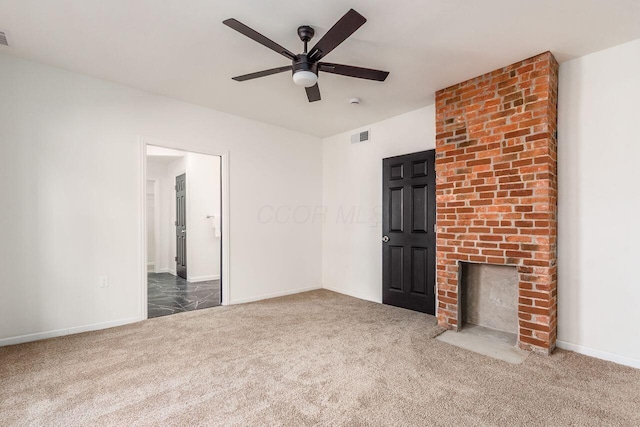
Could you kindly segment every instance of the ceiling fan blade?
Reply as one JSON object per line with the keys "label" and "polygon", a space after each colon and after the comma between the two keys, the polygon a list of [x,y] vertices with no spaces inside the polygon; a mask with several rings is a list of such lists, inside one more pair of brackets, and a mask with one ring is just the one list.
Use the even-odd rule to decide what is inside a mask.
{"label": "ceiling fan blade", "polygon": [[283,72],[292,70],[292,66],[285,66],[261,71],[244,75],[231,78],[236,81],[244,81],[253,79]]}
{"label": "ceiling fan blade", "polygon": [[313,61],[318,61],[325,56],[344,41],[367,21],[365,18],[353,9],[350,9],[318,42],[311,50],[309,53],[309,58]]}
{"label": "ceiling fan blade", "polygon": [[320,71],[329,73],[358,78],[379,81],[384,81],[389,74],[389,72],[352,66],[346,65],[322,62],[318,64]]}
{"label": "ceiling fan blade", "polygon": [[318,84],[316,83],[314,86],[305,88],[309,102],[313,102],[321,100],[321,98]]}
{"label": "ceiling fan blade", "polygon": [[246,36],[268,48],[286,57],[291,60],[297,59],[297,56],[285,48],[276,43],[249,27],[235,19],[231,18],[222,22],[224,24]]}

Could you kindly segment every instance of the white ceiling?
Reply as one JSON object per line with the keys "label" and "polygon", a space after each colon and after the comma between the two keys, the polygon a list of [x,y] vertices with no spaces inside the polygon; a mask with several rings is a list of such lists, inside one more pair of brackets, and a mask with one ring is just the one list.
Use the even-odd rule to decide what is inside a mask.
{"label": "white ceiling", "polygon": [[146,148],[147,161],[166,166],[174,161],[186,156],[187,152],[179,150],[177,150],[161,147],[148,145]]}
{"label": "white ceiling", "polygon": [[[104,0],[0,0],[0,30],[8,31],[11,48],[0,47],[0,51],[268,123],[319,136],[329,136],[431,104],[436,90],[548,50],[561,61],[640,38],[640,0],[355,0],[348,1],[250,0]],[[223,19],[234,17],[294,52],[301,52],[302,45],[296,34],[298,25],[308,24],[316,29],[316,41],[351,7],[369,19],[367,23],[327,57],[327,61],[387,70],[392,74],[382,83],[324,74],[319,79],[323,101],[308,104],[303,88],[293,85],[289,72],[241,83],[230,80],[233,76],[289,64],[286,59],[223,25]],[[347,103],[350,97],[361,97],[362,103],[358,107]]]}

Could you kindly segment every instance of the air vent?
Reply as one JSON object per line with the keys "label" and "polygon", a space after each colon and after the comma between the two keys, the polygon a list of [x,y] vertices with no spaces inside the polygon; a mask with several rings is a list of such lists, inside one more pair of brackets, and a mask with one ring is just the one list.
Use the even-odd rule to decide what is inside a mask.
{"label": "air vent", "polygon": [[352,144],[356,143],[365,142],[370,140],[370,130],[367,130],[351,135],[351,142]]}
{"label": "air vent", "polygon": [[3,31],[0,30],[0,45],[9,46],[7,38],[7,33]]}

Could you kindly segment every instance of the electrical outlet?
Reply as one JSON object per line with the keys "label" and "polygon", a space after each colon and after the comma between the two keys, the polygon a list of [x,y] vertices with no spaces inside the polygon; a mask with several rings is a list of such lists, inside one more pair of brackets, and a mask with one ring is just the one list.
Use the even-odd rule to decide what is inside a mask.
{"label": "electrical outlet", "polygon": [[108,276],[100,276],[99,279],[99,287],[101,288],[105,288],[109,286],[109,280]]}

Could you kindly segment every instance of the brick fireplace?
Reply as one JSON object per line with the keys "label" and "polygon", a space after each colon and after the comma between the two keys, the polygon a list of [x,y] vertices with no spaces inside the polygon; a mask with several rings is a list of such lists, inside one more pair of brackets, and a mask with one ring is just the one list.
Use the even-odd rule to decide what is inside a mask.
{"label": "brick fireplace", "polygon": [[522,349],[548,353],[555,348],[557,316],[557,286],[556,255],[557,223],[557,184],[556,129],[558,65],[552,53],[548,52],[436,92],[436,97],[437,291],[438,298],[437,315],[439,324],[449,329],[459,330],[462,326],[460,278],[461,263],[508,265],[517,267],[517,343]]}

